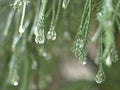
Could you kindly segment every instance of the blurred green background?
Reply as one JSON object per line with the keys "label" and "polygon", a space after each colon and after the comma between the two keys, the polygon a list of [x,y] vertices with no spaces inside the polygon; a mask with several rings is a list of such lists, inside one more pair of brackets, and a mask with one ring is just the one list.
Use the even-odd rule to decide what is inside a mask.
{"label": "blurred green background", "polygon": [[[21,15],[21,8],[15,10],[9,5],[15,1],[13,0],[0,0],[0,90],[119,90],[120,88],[120,61],[119,61],[111,66],[113,67],[106,67],[105,65],[104,69],[106,77],[105,78],[105,82],[101,84],[97,84],[94,80],[98,67],[95,61],[96,54],[97,50],[97,43],[90,43],[88,47],[88,49],[87,64],[83,66],[74,55],[75,54],[71,52],[71,48],[77,31],[77,29],[79,26],[84,4],[86,0],[72,0],[70,1],[68,6],[65,10],[61,8],[58,21],[56,27],[57,37],[55,41],[48,40],[46,39],[44,44],[36,44],[34,40],[35,36],[30,34],[31,30],[33,26],[36,15],[38,2],[41,2],[38,0],[30,0],[30,2],[27,6],[25,14],[24,26],[27,30],[22,35],[18,33],[18,28],[20,23]],[[51,8],[52,0],[48,0],[48,5],[46,10],[45,29],[45,33],[48,31],[51,20],[52,15]],[[92,16],[91,31],[91,36],[89,37],[92,37],[97,27],[96,19],[94,13],[94,11]],[[93,0],[96,1],[98,0]],[[119,35],[118,38],[119,40]],[[119,47],[119,42],[118,45]]]}

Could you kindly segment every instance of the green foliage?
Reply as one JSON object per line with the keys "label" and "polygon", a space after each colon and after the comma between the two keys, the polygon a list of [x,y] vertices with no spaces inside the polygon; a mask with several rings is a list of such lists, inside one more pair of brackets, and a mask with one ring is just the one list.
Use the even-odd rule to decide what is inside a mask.
{"label": "green foliage", "polygon": [[55,40],[56,38],[56,33],[55,28],[57,23],[60,10],[61,6],[61,4],[62,0],[59,0],[58,5],[57,11],[56,12],[56,16],[55,13],[55,0],[53,0],[52,12],[53,14],[52,13],[52,18],[51,22],[50,29],[47,34],[47,39]]}
{"label": "green foliage", "polygon": [[40,44],[44,43],[45,39],[44,30],[44,24],[45,16],[45,12],[48,0],[43,0],[45,1],[42,0],[42,6],[40,11],[38,20],[37,27],[35,31],[35,36],[36,36],[35,38],[35,42]]}
{"label": "green foliage", "polygon": [[[105,79],[105,75],[103,65],[104,67],[104,61],[107,66],[111,66],[113,61],[114,62],[118,61],[118,57],[115,42],[115,32],[120,31],[120,20],[119,22],[120,15],[119,11],[120,7],[120,0],[88,0],[79,2],[78,0],[30,0],[32,1],[24,0],[14,0],[8,3],[8,0],[0,0],[0,10],[1,20],[7,23],[0,23],[0,30],[1,28],[0,35],[0,49],[0,62],[6,65],[1,68],[4,74],[0,74],[0,87],[4,90],[10,88],[11,90],[16,89],[15,86],[21,90],[26,90],[30,88],[35,89],[31,86],[35,84],[37,88],[45,89],[47,88],[49,81],[48,77],[51,78],[51,76],[57,67],[58,63],[57,59],[59,52],[56,48],[59,48],[64,51],[65,48],[70,48],[72,40],[71,37],[75,39],[73,43],[72,50],[75,54],[75,56],[79,59],[82,64],[86,64],[86,59],[88,52],[88,45],[90,41],[90,37],[91,27],[92,15],[95,15],[98,25],[97,29],[93,37],[92,41],[98,41],[98,52],[96,60],[98,65],[98,71],[95,77],[95,81],[98,83],[103,83]],[[71,86],[71,90],[78,90],[83,87],[79,87],[79,84],[73,83],[73,85],[69,84]],[[69,87],[63,85],[64,88],[60,90],[70,90]],[[37,72],[37,81],[33,80],[36,78],[34,72]],[[79,22],[80,15],[82,20]],[[84,82],[90,84],[91,87],[91,82]],[[47,40],[56,40],[53,42]],[[77,29],[76,29],[79,24],[78,31]],[[77,34],[75,36],[76,30],[77,30]],[[82,10],[82,5],[84,8]],[[57,46],[53,46],[53,44],[56,45]],[[82,83],[80,86],[83,86]],[[78,11],[82,11],[81,15],[81,12]],[[80,5],[81,2],[81,7]]]}
{"label": "green foliage", "polygon": [[74,44],[72,49],[76,56],[77,57],[78,57],[80,61],[81,59],[81,61],[84,65],[86,61],[87,52],[87,48],[89,37],[89,31],[90,33],[89,28],[91,13],[91,0],[87,0],[85,4],[82,17],[80,26],[78,30]]}

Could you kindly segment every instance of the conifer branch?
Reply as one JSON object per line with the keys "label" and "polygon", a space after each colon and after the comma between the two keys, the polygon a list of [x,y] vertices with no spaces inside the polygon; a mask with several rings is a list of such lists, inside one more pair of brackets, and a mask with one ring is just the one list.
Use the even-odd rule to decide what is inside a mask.
{"label": "conifer branch", "polygon": [[78,59],[84,64],[86,63],[87,50],[88,52],[87,48],[89,37],[89,31],[90,33],[89,28],[90,24],[91,10],[91,0],[87,0],[85,4],[82,16],[80,26],[77,33],[75,40],[73,45],[72,50],[75,54]]}
{"label": "conifer branch", "polygon": [[53,10],[52,14],[52,18],[50,28],[47,34],[47,39],[55,40],[56,38],[56,33],[55,29],[58,19],[60,11],[62,0],[60,0],[58,1],[58,5],[56,13],[56,16],[55,13],[55,0],[53,0],[53,7],[52,12]]}
{"label": "conifer branch", "polygon": [[44,29],[45,16],[45,12],[48,0],[42,0],[42,5],[40,11],[38,20],[37,25],[37,29],[35,31],[35,42],[41,44],[43,44],[45,40]]}

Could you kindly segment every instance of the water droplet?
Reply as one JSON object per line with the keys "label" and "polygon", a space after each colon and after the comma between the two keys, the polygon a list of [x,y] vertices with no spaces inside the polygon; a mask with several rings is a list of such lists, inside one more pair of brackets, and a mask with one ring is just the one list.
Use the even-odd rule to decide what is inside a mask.
{"label": "water droplet", "polygon": [[78,57],[82,65],[86,65],[87,61],[86,62],[86,57],[85,57],[82,55],[81,55]]}
{"label": "water droplet", "polygon": [[82,63],[83,65],[87,65],[85,64],[88,62],[84,61]]}
{"label": "water droplet", "polygon": [[78,38],[76,41],[76,48],[82,49],[84,46],[84,41]]}
{"label": "water droplet", "polygon": [[[43,44],[45,40],[44,29],[44,19],[45,21],[44,15],[44,11],[42,7],[42,11],[41,9],[40,14],[38,18],[37,26],[36,26],[34,34],[35,34],[35,41],[38,45],[39,42],[39,44]],[[45,3],[44,2],[44,4],[45,4]],[[44,6],[44,5],[43,4],[43,6]]]}
{"label": "water droplet", "polygon": [[54,30],[49,30],[47,34],[47,39],[55,40],[56,38],[56,31]]}
{"label": "water droplet", "polygon": [[45,40],[45,39],[44,35],[40,36],[36,36],[35,38],[35,42],[38,44],[39,42],[39,44],[43,44]]}
{"label": "water droplet", "polygon": [[39,44],[43,44],[45,40],[44,30],[43,29],[41,30],[35,29],[35,33],[34,31],[35,37],[35,41],[38,45],[39,42]]}
{"label": "water droplet", "polygon": [[82,48],[84,47],[84,43],[82,39],[80,42],[79,48],[83,49]]}
{"label": "water droplet", "polygon": [[16,86],[18,86],[18,81],[14,81],[13,85]]}
{"label": "water droplet", "polygon": [[24,33],[25,29],[24,30],[21,24],[19,28],[19,32],[20,34]]}
{"label": "water droplet", "polygon": [[105,79],[105,75],[103,70],[99,70],[95,78],[96,83],[101,84],[99,83],[103,83]]}
{"label": "water droplet", "polygon": [[105,61],[107,66],[111,66],[112,64],[112,62],[110,58],[110,55],[108,55]]}

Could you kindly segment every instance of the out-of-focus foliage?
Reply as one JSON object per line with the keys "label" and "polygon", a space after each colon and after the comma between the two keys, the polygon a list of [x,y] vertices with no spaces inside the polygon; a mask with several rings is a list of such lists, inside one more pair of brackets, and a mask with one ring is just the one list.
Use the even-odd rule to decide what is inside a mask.
{"label": "out-of-focus foliage", "polygon": [[[99,53],[97,58],[99,67],[98,73],[97,73],[96,77],[98,76],[97,80],[104,79],[99,72],[103,69],[104,65],[103,64],[105,60],[111,56],[111,60],[116,63],[117,58],[117,54],[114,37],[114,33],[119,31],[119,16],[120,0],[113,0],[115,1],[109,0],[28,0],[0,0],[0,72],[0,90],[41,90],[51,90],[52,84],[53,84],[55,88],[60,81],[60,85],[57,88],[57,90],[115,90],[119,90],[119,86],[120,80],[119,76],[120,74],[119,70],[120,66],[120,63],[114,64],[112,68],[105,68],[106,79],[104,83],[100,85],[97,84],[93,81],[85,81],[81,80],[75,81],[68,81],[62,80],[55,81],[56,84],[53,83],[52,79],[56,78],[60,78],[59,76],[58,66],[61,59],[67,51],[71,49],[72,45],[77,57],[84,62],[84,58],[86,58],[88,50],[87,48],[90,41],[89,39],[90,33],[96,31],[91,29],[91,27],[98,27],[98,29],[95,34],[93,38],[95,40],[99,40],[99,44],[98,51]],[[84,41],[84,46],[81,51],[81,39]],[[58,73],[57,76],[53,77],[55,73]],[[118,47],[119,42],[116,42]],[[93,22],[93,26],[92,26],[91,22]],[[101,51],[102,48],[105,51]],[[73,44],[74,40],[76,42]],[[112,7],[112,11],[110,10]],[[76,47],[73,46],[76,45]],[[82,56],[81,54],[82,51]]]}

